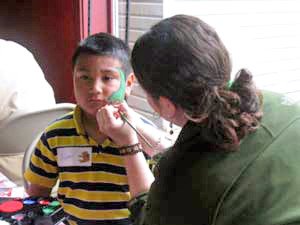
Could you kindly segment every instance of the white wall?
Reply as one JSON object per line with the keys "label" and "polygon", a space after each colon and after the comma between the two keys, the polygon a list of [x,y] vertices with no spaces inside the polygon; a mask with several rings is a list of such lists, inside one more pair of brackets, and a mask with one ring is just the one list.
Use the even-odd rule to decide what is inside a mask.
{"label": "white wall", "polygon": [[[129,42],[130,46],[134,46],[133,45],[136,39],[146,31],[154,24],[161,20],[163,16],[163,0],[131,0],[130,11],[131,12],[130,17],[130,25]],[[120,37],[125,40],[125,26],[126,0],[119,0],[119,19]]]}
{"label": "white wall", "polygon": [[196,16],[202,19],[211,25],[217,30],[225,44],[231,53],[234,67],[232,77],[241,67],[246,67],[252,72],[259,87],[279,92],[286,93],[296,101],[300,100],[300,0],[212,0],[164,0],[164,6],[163,13],[165,18],[177,14],[187,14]]}
{"label": "white wall", "polygon": [[[131,0],[130,13],[131,11],[129,25],[130,29],[129,36],[129,43],[130,47],[132,47],[136,39],[150,28],[154,24],[161,20],[163,16],[163,0]],[[137,111],[145,116],[149,118],[159,126],[162,127],[163,125],[161,119],[153,116],[153,111],[146,101],[144,93],[138,84],[135,85],[133,92],[128,101],[131,106]],[[126,5],[126,0],[119,0],[119,9],[118,7],[119,15],[119,37],[125,40],[125,27]]]}
{"label": "white wall", "polygon": [[[132,47],[136,39],[156,23],[164,17],[168,17],[177,14],[187,14],[197,16],[209,23],[217,30],[231,54],[233,61],[233,72],[232,77],[240,69],[244,67],[249,69],[253,74],[257,83],[260,88],[286,93],[295,100],[300,100],[300,0],[131,0],[130,31],[129,36],[130,41],[129,45]],[[136,84],[133,94],[129,99],[129,104],[139,112],[156,122],[160,126],[163,120],[152,117],[152,110],[145,100],[144,95],[140,87]],[[119,35],[123,40],[125,36],[125,26],[126,0],[118,0],[119,30]]]}

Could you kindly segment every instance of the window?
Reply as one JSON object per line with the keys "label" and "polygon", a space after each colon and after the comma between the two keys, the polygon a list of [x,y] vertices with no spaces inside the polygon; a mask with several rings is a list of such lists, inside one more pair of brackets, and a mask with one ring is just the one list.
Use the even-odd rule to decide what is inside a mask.
{"label": "window", "polygon": [[253,74],[258,87],[286,94],[296,101],[300,101],[300,2],[296,0],[209,0],[164,0],[164,5],[163,16],[168,17],[177,14],[187,14],[197,16],[214,27],[220,35],[224,43],[230,51],[233,63],[233,77],[240,68],[248,68]]}

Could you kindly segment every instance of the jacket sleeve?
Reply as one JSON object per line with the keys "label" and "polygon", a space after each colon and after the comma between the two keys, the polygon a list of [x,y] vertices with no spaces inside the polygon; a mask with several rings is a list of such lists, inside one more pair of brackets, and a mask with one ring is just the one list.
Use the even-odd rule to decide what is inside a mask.
{"label": "jacket sleeve", "polygon": [[149,193],[142,193],[129,201],[128,203],[128,207],[131,213],[130,217],[133,222],[133,225],[145,225],[145,219],[146,205],[148,194]]}

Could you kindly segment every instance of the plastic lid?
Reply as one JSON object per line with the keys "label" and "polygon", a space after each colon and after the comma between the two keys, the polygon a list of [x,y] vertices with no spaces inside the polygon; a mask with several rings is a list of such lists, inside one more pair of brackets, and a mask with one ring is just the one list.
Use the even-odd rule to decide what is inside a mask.
{"label": "plastic lid", "polygon": [[23,201],[23,204],[27,205],[31,205],[36,203],[36,201],[35,200],[27,199]]}
{"label": "plastic lid", "polygon": [[40,199],[39,204],[44,205],[48,205],[50,202],[47,200],[41,200]]}
{"label": "plastic lid", "polygon": [[58,201],[53,201],[48,205],[54,207],[61,205],[60,204],[60,202]]}
{"label": "plastic lid", "polygon": [[14,201],[7,201],[1,204],[0,205],[0,211],[2,212],[9,213],[18,211],[22,209],[23,208],[23,204],[22,202],[13,200]]}
{"label": "plastic lid", "polygon": [[54,213],[54,209],[49,207],[46,207],[42,209],[42,210],[44,214],[44,215],[48,215],[52,213],[53,211]]}
{"label": "plastic lid", "polygon": [[16,214],[12,216],[11,217],[11,218],[16,220],[19,221],[23,220],[26,215],[22,213],[18,213],[20,214]]}

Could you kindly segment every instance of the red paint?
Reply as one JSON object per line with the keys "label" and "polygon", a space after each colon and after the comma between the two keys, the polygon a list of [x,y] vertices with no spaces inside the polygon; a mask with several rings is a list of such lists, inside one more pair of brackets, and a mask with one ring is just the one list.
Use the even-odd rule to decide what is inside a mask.
{"label": "red paint", "polygon": [[1,204],[0,205],[0,212],[10,213],[19,211],[20,210],[24,207],[23,206],[22,202],[13,200],[11,201],[7,201]]}
{"label": "red paint", "polygon": [[39,203],[41,205],[49,205],[50,201],[46,200],[40,200]]}

